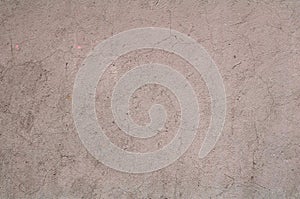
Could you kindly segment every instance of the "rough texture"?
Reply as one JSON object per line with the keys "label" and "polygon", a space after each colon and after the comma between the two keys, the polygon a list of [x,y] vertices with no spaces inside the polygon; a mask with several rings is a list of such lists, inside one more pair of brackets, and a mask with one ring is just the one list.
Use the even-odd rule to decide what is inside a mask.
{"label": "rough texture", "polygon": [[[23,0],[0,0],[0,7],[0,149],[0,198],[216,198],[300,198],[300,65],[300,2],[296,0],[278,1],[235,1],[161,0],[119,1]],[[205,47],[216,63],[224,80],[227,97],[227,116],[223,133],[214,150],[205,159],[198,159],[197,155],[209,123],[210,111],[210,104],[208,92],[200,74],[194,74],[192,67],[178,57],[165,52],[155,51],[137,51],[121,57],[110,68],[99,83],[97,94],[96,105],[99,122],[103,125],[112,142],[129,151],[146,151],[157,150],[171,140],[178,125],[179,109],[175,96],[163,87],[152,85],[145,86],[137,91],[131,102],[132,116],[137,123],[145,124],[148,120],[147,110],[153,102],[161,102],[167,108],[169,116],[166,126],[163,130],[163,136],[159,135],[152,140],[136,140],[124,135],[113,122],[109,101],[114,81],[130,68],[154,60],[167,64],[181,71],[195,88],[200,102],[201,118],[198,136],[193,145],[180,159],[170,166],[155,172],[137,175],[118,172],[103,165],[87,152],[77,134],[72,117],[72,92],[75,76],[88,52],[98,43],[116,33],[129,29],[149,26],[165,27],[174,29],[191,36]]]}

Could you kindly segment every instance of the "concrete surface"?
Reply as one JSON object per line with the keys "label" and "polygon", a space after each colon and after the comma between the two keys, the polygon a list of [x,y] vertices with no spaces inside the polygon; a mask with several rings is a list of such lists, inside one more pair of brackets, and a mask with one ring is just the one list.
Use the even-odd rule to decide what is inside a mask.
{"label": "concrete surface", "polygon": [[[279,1],[235,1],[159,0],[97,1],[81,0],[77,1],[65,0],[0,0],[0,123],[0,198],[169,198],[300,198],[300,63],[300,1],[295,0]],[[161,133],[151,139],[136,139],[125,134],[115,125],[110,106],[110,97],[113,86],[121,75],[134,66],[155,61],[172,66],[186,76],[195,90],[199,101],[201,121],[195,141],[185,154],[173,164],[158,171],[144,174],[133,174],[123,173],[107,167],[90,155],[79,139],[72,116],[72,91],[76,74],[88,53],[101,41],[119,32],[140,27],[164,27],[174,29],[190,36],[204,46],[218,67],[224,82],[227,98],[227,109],[225,126],[221,136],[214,149],[203,159],[199,159],[197,155],[209,124],[210,112],[210,100],[206,86],[201,76],[183,59],[173,54],[158,50],[138,50],[120,57],[105,73],[97,87],[96,106],[98,119],[112,142],[125,150],[145,152],[159,149],[172,139],[178,124],[180,113],[179,105],[174,94],[164,87],[156,85],[147,85],[136,91],[130,104],[132,118],[139,124],[146,124],[150,120],[147,111],[153,102],[158,102],[166,107],[168,115],[167,122]]]}

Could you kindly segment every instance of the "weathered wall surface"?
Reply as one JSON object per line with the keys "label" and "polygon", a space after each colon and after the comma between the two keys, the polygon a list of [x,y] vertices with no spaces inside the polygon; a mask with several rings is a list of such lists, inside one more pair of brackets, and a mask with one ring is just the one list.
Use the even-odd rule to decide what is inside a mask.
{"label": "weathered wall surface", "polygon": [[[284,1],[200,1],[196,0],[114,1],[85,1],[57,0],[49,1],[1,0],[0,6],[0,198],[264,198],[300,198],[300,192],[300,58],[300,2],[296,0]],[[199,102],[201,120],[195,141],[185,154],[173,164],[158,171],[144,174],[131,174],[119,172],[104,165],[93,157],[82,144],[77,133],[72,116],[72,92],[76,74],[87,54],[100,42],[117,33],[134,28],[153,26],[171,28],[190,36],[204,46],[218,67],[226,88],[227,102],[226,120],[222,134],[214,149],[203,159],[199,159],[197,155],[209,125],[210,111],[210,100],[208,91],[202,78],[190,65],[181,58],[173,54],[158,50],[139,50],[120,57],[105,73],[99,82],[96,95],[96,109],[98,120],[112,142],[125,150],[142,152],[160,149],[172,139],[179,125],[180,111],[179,105],[174,94],[164,87],[152,85],[145,86],[136,91],[130,103],[132,118],[141,125],[150,121],[147,111],[155,101],[165,105],[169,117],[160,135],[146,140],[133,138],[123,133],[114,122],[110,107],[110,97],[114,84],[120,76],[133,67],[144,63],[157,62],[164,63],[180,71],[194,86]]]}

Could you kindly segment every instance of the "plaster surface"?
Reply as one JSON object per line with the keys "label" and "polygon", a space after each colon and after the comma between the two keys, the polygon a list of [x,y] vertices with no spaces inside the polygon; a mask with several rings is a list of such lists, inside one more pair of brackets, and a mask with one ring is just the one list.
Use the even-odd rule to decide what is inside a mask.
{"label": "plaster surface", "polygon": [[[279,1],[231,0],[210,1],[186,0],[155,0],[101,1],[81,0],[77,1],[65,0],[0,0],[0,198],[143,198],[148,199],[197,198],[300,198],[300,29],[300,1],[294,0]],[[195,90],[199,102],[200,118],[196,139],[186,153],[170,166],[153,172],[142,174],[132,174],[117,171],[106,166],[93,157],[83,145],[77,133],[72,115],[72,96],[75,77],[88,53],[100,42],[120,32],[139,27],[161,27],[173,29],[188,35],[204,46],[218,67],[225,86],[227,105],[226,119],[223,131],[214,149],[203,159],[198,159],[198,153],[209,125],[211,113],[209,93],[204,80],[187,61],[171,53],[160,50],[147,49],[134,51],[120,57],[107,69],[98,84],[96,94],[96,110],[98,121],[102,126],[112,143],[125,150],[136,152],[154,151],[160,149],[172,140],[179,125],[180,105],[174,94],[165,87],[152,84],[141,87],[135,92],[130,101],[131,116],[137,124],[144,125],[149,122],[148,110],[153,103],[160,103],[165,107],[168,115],[165,125],[159,134],[149,139],[134,138],[124,133],[115,123],[110,105],[113,87],[121,76],[138,65],[156,62],[171,66],[185,76]]]}

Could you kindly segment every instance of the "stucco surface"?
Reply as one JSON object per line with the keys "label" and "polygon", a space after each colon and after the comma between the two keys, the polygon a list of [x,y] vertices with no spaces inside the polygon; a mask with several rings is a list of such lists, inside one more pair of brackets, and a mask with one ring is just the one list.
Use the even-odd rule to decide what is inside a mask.
{"label": "stucco surface", "polygon": [[[0,6],[0,198],[174,198],[300,198],[300,20],[300,1],[295,0],[285,1],[235,1],[159,0],[97,1],[81,0],[77,1],[65,0],[1,0]],[[174,163],[157,171],[143,174],[132,174],[117,171],[106,166],[92,156],[83,145],[78,135],[72,115],[72,98],[74,81],[83,61],[98,43],[120,32],[140,27],[161,27],[173,29],[188,35],[204,46],[216,64],[222,77],[226,91],[227,108],[225,126],[215,148],[203,159],[198,159],[198,153],[209,125],[211,113],[209,93],[201,75],[188,63],[179,56],[160,50],[147,49],[134,51],[118,58],[105,72],[98,84],[96,95],[96,109],[98,120],[112,142],[125,150],[137,152],[155,151],[161,148],[172,140],[179,125],[180,107],[175,95],[165,87],[157,85],[146,85],[137,90],[130,101],[131,116],[138,124],[143,125],[149,122],[148,110],[153,103],[160,103],[166,108],[168,115],[165,126],[158,135],[150,139],[141,139],[128,136],[115,124],[110,105],[110,100],[113,87],[120,77],[130,69],[141,64],[156,62],[163,63],[174,68],[187,78],[195,90],[199,102],[200,120],[196,138],[188,151]]]}

